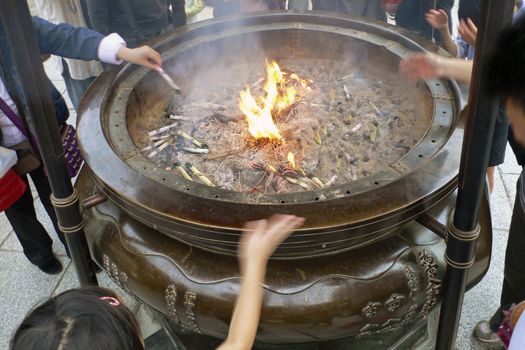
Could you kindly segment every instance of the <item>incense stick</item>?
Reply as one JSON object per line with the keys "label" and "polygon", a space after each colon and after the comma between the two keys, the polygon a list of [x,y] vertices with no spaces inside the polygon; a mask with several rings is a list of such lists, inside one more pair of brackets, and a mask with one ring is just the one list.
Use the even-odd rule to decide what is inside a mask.
{"label": "incense stick", "polygon": [[170,86],[172,88],[176,91],[179,92],[182,90],[180,88],[171,78],[164,70],[164,69],[159,66],[158,66],[156,70],[159,74]]}

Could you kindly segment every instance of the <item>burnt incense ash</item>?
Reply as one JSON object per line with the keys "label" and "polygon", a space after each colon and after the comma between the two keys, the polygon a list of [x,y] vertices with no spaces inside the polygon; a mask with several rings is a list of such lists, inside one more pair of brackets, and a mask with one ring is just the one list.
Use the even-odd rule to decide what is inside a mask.
{"label": "burnt incense ash", "polygon": [[417,119],[424,115],[419,99],[423,98],[421,90],[401,83],[398,74],[372,66],[355,65],[350,61],[335,61],[320,59],[283,59],[278,62],[267,62],[266,67],[250,64],[216,67],[200,74],[187,95],[175,94],[164,113],[151,123],[146,136],[138,143],[144,155],[179,176],[211,186],[241,192],[281,193],[302,191],[328,187],[357,180],[383,168],[403,157],[424,135],[428,124]]}

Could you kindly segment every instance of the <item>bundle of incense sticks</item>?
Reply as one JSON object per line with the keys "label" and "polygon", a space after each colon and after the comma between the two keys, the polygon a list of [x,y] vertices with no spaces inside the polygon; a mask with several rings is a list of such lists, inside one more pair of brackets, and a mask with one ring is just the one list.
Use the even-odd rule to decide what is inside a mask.
{"label": "bundle of incense sticks", "polygon": [[168,137],[161,138],[157,140],[152,144],[149,145],[141,150],[143,152],[155,149],[158,151],[159,147],[163,147],[162,149],[166,148],[162,146],[164,146],[164,144],[169,144],[171,140],[169,138],[169,134]]}
{"label": "bundle of incense sticks", "polygon": [[191,142],[195,145],[200,148],[207,148],[207,146],[201,142],[197,140],[188,134],[181,130],[178,130],[174,133],[177,135],[182,137],[187,140]]}
{"label": "bundle of incense sticks", "polygon": [[161,145],[154,149],[153,150],[152,152],[147,155],[148,158],[152,158],[162,151],[172,143],[168,140],[162,140],[164,141]]}
{"label": "bundle of incense sticks", "polygon": [[192,119],[191,117],[187,117],[179,115],[170,114],[169,117],[170,119],[180,121],[191,121]]}
{"label": "bundle of incense sticks", "polygon": [[302,175],[301,180],[308,182],[312,184],[316,187],[321,188],[325,185],[323,183],[318,177],[314,176],[310,176],[302,169],[301,168],[300,172]]}
{"label": "bundle of incense sticks", "polygon": [[213,187],[215,187],[215,184],[210,180],[201,172],[194,166],[190,163],[186,163],[186,167],[189,169],[192,174],[198,176],[201,181],[208,186]]}
{"label": "bundle of incense sticks", "polygon": [[176,91],[181,93],[181,89],[180,88],[171,78],[164,70],[164,69],[159,66],[156,69],[159,74],[170,86],[172,88]]}
{"label": "bundle of incense sticks", "polygon": [[183,165],[178,162],[176,162],[173,164],[175,169],[186,179],[190,181],[194,181],[193,180],[191,176],[186,170],[183,166]]}
{"label": "bundle of incense sticks", "polygon": [[173,128],[177,126],[177,123],[173,123],[173,124],[162,127],[158,129],[153,130],[149,132],[148,131],[148,136],[152,137],[153,136],[167,132]]}

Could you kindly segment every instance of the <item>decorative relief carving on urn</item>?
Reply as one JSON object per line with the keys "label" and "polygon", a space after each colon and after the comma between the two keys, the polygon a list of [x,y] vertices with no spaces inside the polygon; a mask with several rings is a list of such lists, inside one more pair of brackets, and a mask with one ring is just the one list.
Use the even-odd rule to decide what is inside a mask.
{"label": "decorative relief carving on urn", "polygon": [[184,295],[184,302],[183,304],[185,308],[184,315],[185,321],[182,320],[177,309],[178,291],[174,283],[169,283],[165,291],[165,297],[169,318],[184,332],[190,332],[199,334],[203,334],[197,323],[194,311],[197,294],[194,292],[186,291]]}
{"label": "decorative relief carving on urn", "polygon": [[379,328],[381,326],[378,324],[367,324],[361,328],[360,331],[359,336],[363,336],[365,335],[372,334],[372,331]]}
{"label": "decorative relief carving on urn", "polygon": [[392,313],[397,311],[401,306],[407,297],[403,295],[394,293],[384,303],[372,301],[367,304],[362,310],[362,315],[366,318],[372,318],[376,317],[379,311],[384,307],[388,311]]}
{"label": "decorative relief carving on urn", "polygon": [[112,262],[108,255],[104,254],[103,257],[103,264],[104,268],[117,285],[127,292],[130,293],[130,292],[127,286],[128,277],[126,273],[121,270],[114,262]]}
{"label": "decorative relief carving on urn", "polygon": [[414,304],[410,306],[407,313],[403,316],[401,323],[403,325],[405,325],[417,319],[418,315],[418,305],[416,304]]}
{"label": "decorative relief carving on urn", "polygon": [[425,303],[423,305],[419,313],[418,317],[422,318],[426,317],[433,307],[438,301],[438,299],[442,283],[437,274],[438,270],[438,266],[436,262],[435,264],[434,257],[426,250],[422,250],[418,255],[418,259],[421,266],[423,267],[428,280],[426,291]]}
{"label": "decorative relief carving on urn", "polygon": [[369,336],[381,333],[385,333],[393,331],[400,328],[402,326],[401,319],[395,318],[397,319],[389,319],[382,324],[381,325],[377,324],[367,324],[361,328],[356,338],[358,339],[365,336]]}
{"label": "decorative relief carving on urn", "polygon": [[385,309],[392,313],[397,311],[403,303],[407,298],[406,296],[399,294],[393,294],[386,300],[385,305]]}
{"label": "decorative relief carving on urn", "polygon": [[169,283],[166,289],[165,293],[165,297],[168,313],[168,315],[173,322],[178,326],[180,327],[180,321],[178,317],[176,306],[177,300],[177,290],[176,286],[172,283]]}
{"label": "decorative relief carving on urn", "polygon": [[417,275],[417,273],[414,267],[410,265],[406,265],[405,268],[405,276],[407,277],[408,281],[408,286],[410,291],[408,296],[412,297],[416,296],[418,292],[419,294],[420,288],[420,281]]}
{"label": "decorative relief carving on urn", "polygon": [[416,297],[422,290],[421,286],[422,282],[415,267],[411,265],[406,265],[404,271],[408,281],[409,294],[408,297],[404,295],[395,293],[390,296],[384,303],[378,302],[369,302],[362,310],[363,317],[372,318],[376,317],[379,311],[383,308],[392,313],[398,311],[405,302],[411,300],[411,304],[406,314],[401,318],[395,318],[389,319],[381,324],[367,324],[361,328],[356,338],[384,333],[397,329],[410,323],[419,318],[425,318],[438,301],[442,281],[438,277],[438,265],[430,252],[426,250],[422,250],[417,256],[418,262],[427,277],[427,283],[425,291],[425,301],[421,307],[417,303]]}
{"label": "decorative relief carving on urn", "polygon": [[377,316],[378,311],[382,308],[383,304],[379,302],[368,302],[368,304],[362,309],[362,313],[365,318],[373,318]]}
{"label": "decorative relief carving on urn", "polygon": [[198,326],[196,320],[194,312],[196,297],[197,299],[197,294],[193,292],[187,291],[185,295],[184,305],[186,309],[185,313],[187,322],[181,324],[183,328],[188,331],[199,334],[203,334],[201,330]]}

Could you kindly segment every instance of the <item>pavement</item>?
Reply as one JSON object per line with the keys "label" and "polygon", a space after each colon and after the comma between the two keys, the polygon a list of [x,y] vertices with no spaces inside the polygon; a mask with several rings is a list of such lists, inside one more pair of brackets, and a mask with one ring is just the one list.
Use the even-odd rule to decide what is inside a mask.
{"label": "pavement", "polygon": [[[16,237],[3,213],[0,214],[0,262],[0,279],[1,283],[0,294],[0,350],[7,350],[12,333],[28,312],[37,305],[48,298],[68,289],[79,287],[74,267],[67,257],[39,200],[37,193],[33,191],[38,218],[44,225],[53,238],[55,252],[64,266],[64,270],[61,274],[54,276],[47,275],[28,262]],[[502,347],[487,346],[472,338],[472,329],[479,320],[490,317],[499,304],[503,274],[504,253],[516,190],[516,182],[521,169],[517,164],[510,147],[508,147],[504,164],[498,167],[496,174],[495,190],[491,197],[491,207],[494,233],[493,238],[493,252],[491,266],[485,278],[475,287],[467,293],[464,301],[457,341],[457,349],[463,350],[472,349],[498,349]],[[128,306],[137,314],[145,336],[153,333],[157,327],[152,322],[147,310],[131,296],[117,286],[104,271],[98,274],[99,285],[113,289],[123,296]],[[45,65],[46,71],[51,80],[66,98],[71,114],[69,122],[75,124],[76,113],[73,109],[60,74],[48,60]]]}

